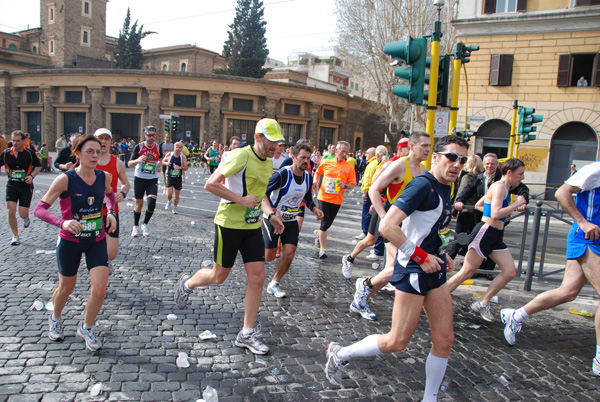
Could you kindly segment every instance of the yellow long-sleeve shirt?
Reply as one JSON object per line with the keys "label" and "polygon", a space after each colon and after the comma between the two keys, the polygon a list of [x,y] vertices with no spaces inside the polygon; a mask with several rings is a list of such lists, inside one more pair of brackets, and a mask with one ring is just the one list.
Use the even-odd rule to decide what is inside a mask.
{"label": "yellow long-sleeve shirt", "polygon": [[361,180],[361,189],[364,193],[368,191],[371,185],[373,177],[378,170],[381,164],[382,163],[378,162],[375,156],[368,161],[368,165],[365,169],[363,176]]}

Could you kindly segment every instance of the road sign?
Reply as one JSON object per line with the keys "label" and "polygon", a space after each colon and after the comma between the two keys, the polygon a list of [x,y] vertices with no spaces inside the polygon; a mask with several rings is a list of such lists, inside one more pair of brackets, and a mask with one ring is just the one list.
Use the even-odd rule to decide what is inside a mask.
{"label": "road sign", "polygon": [[486,117],[484,116],[468,116],[467,121],[472,122],[482,122],[486,121]]}
{"label": "road sign", "polygon": [[171,118],[175,117],[174,118],[180,117],[179,116],[179,114],[174,112],[171,112],[170,115]]}
{"label": "road sign", "polygon": [[167,120],[171,118],[171,116],[169,115],[160,114],[159,117],[161,119]]}
{"label": "road sign", "polygon": [[448,135],[449,129],[449,117],[450,113],[447,111],[437,111],[435,114],[434,135],[434,138],[440,138]]}

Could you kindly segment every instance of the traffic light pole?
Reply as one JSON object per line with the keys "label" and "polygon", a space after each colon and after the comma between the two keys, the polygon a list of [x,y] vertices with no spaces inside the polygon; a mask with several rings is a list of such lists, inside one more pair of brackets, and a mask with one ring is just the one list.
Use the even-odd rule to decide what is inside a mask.
{"label": "traffic light pole", "polygon": [[[441,39],[442,35],[441,28],[441,22],[439,19],[441,9],[438,6],[438,20],[434,22],[434,30],[432,36],[430,75],[434,79],[430,79],[429,86],[429,91],[427,109],[426,131],[430,136],[431,142],[433,145],[434,139],[435,114],[437,109],[437,91],[438,81],[437,79],[439,70],[440,52]],[[425,163],[428,170],[431,170],[432,152],[430,152],[426,162]]]}
{"label": "traffic light pole", "polygon": [[453,67],[452,90],[451,102],[450,107],[450,114],[449,135],[453,135],[458,131],[456,128],[457,124],[458,104],[459,97],[460,75],[460,71],[462,64],[462,60],[458,57],[455,56]]}
{"label": "traffic light pole", "polygon": [[509,150],[508,159],[513,158],[513,154],[515,154],[515,159],[516,157],[516,148],[515,150],[516,138],[517,117],[518,109],[518,100],[515,100],[513,106],[512,122],[511,127],[510,133]]}

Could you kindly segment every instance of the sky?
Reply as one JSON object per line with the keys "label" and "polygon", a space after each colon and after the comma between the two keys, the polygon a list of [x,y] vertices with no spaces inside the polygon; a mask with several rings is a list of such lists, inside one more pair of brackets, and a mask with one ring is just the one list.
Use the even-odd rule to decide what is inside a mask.
{"label": "sky", "polygon": [[[216,1],[200,0],[195,1],[185,0],[110,0],[107,4],[107,35],[117,37],[122,26],[128,6],[131,10],[132,23],[137,19],[145,30],[159,32],[142,39],[142,48],[147,49],[158,47],[187,44],[195,45],[221,54],[228,30],[235,17],[236,0],[220,0]],[[265,11],[267,46],[270,52],[269,57],[285,62],[289,54],[296,48],[309,48],[336,45],[336,18],[334,12],[334,0],[263,0]],[[40,26],[39,16],[40,0],[0,0],[0,31],[12,32]]]}

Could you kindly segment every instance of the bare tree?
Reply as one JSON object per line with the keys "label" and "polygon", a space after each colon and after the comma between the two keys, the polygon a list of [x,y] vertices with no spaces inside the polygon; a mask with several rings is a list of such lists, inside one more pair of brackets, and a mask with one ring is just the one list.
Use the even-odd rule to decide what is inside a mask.
{"label": "bare tree", "polygon": [[[424,107],[415,107],[393,94],[393,86],[399,84],[398,79],[394,74],[394,68],[390,65],[392,58],[384,53],[385,43],[405,40],[409,37],[417,38],[432,33],[434,21],[438,19],[438,13],[431,0],[336,0],[337,23],[339,34],[339,51],[346,61],[348,67],[352,73],[363,78],[366,98],[376,102],[373,112],[385,116],[388,127],[395,125],[401,128],[408,128],[410,123],[410,113],[415,109],[414,129],[424,129],[426,111]],[[442,10],[441,18],[443,35],[441,46],[441,54],[453,52],[455,37],[454,32],[447,22],[457,14],[458,0],[449,0]],[[388,133],[394,143],[399,139],[399,130]]]}

